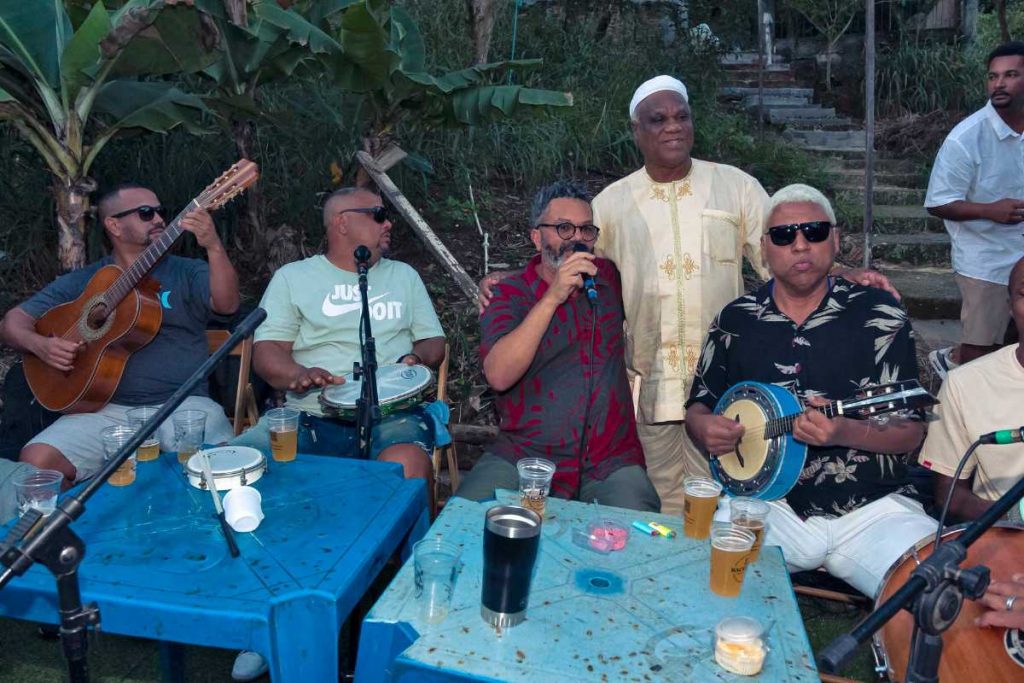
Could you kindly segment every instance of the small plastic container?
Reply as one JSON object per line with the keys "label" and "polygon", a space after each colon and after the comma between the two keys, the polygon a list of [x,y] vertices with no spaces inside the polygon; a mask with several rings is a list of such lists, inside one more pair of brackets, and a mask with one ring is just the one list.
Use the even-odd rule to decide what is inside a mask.
{"label": "small plastic container", "polygon": [[599,519],[588,523],[586,530],[577,528],[573,530],[573,542],[577,545],[602,554],[606,554],[625,549],[629,536],[629,529],[624,525],[616,521],[608,519]]}
{"label": "small plastic container", "polygon": [[717,623],[714,650],[715,662],[728,672],[748,676],[756,675],[762,670],[767,652],[767,648],[764,641],[764,628],[755,618],[741,617],[728,617]]}

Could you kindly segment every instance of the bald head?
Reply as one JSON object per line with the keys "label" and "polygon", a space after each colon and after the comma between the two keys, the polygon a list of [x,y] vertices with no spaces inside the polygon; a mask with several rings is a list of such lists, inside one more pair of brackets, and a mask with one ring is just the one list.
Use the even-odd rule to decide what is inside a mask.
{"label": "bald head", "polygon": [[336,190],[324,201],[322,218],[325,231],[330,230],[332,218],[345,209],[358,208],[379,203],[379,195],[367,189],[359,187],[349,187]]}

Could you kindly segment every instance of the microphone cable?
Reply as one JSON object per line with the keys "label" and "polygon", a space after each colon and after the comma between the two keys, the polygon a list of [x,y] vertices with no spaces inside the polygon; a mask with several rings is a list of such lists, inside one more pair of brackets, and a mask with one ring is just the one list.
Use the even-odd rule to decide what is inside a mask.
{"label": "microphone cable", "polygon": [[941,543],[942,532],[954,492],[961,473],[966,463],[970,457],[979,446],[983,444],[982,438],[974,441],[965,453],[961,458],[955,471],[950,487],[943,505],[934,541],[933,553],[938,550]]}
{"label": "microphone cable", "polygon": [[598,309],[596,299],[586,298],[589,305],[592,324],[589,349],[587,391],[582,433],[577,455],[577,478],[575,499],[579,500],[582,493],[583,461],[589,439],[588,431],[590,422],[593,399],[594,379],[594,360],[595,342],[598,331],[598,319],[597,315]]}

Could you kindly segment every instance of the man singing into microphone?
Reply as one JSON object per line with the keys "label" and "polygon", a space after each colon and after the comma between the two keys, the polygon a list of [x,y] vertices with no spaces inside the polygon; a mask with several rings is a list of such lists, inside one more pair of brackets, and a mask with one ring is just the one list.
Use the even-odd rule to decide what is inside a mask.
{"label": "man singing into microphone", "polygon": [[[976,519],[1024,476],[1024,444],[1018,442],[1011,445],[984,445],[975,450],[954,485],[953,477],[959,461],[974,440],[989,432],[1019,428],[1024,422],[1024,347],[1018,342],[951,370],[938,395],[941,402],[935,411],[938,421],[931,424],[920,457],[921,464],[935,473],[936,502],[943,503],[952,485],[954,489],[949,514],[952,522]],[[1012,318],[1019,334],[1024,331],[1024,257],[1012,267],[1008,284]],[[1021,522],[1021,512],[1019,506],[1010,513],[1010,520]]]}
{"label": "man singing into microphone", "polygon": [[[619,276],[613,262],[595,257],[591,251],[600,231],[594,224],[586,188],[571,182],[557,182],[538,191],[532,205],[530,237],[538,252],[522,271],[496,284],[491,303],[481,316],[481,352],[485,377],[498,396],[496,403],[501,429],[498,437],[463,481],[455,495],[479,501],[493,498],[495,488],[518,488],[517,461],[527,457],[542,457],[557,464],[550,495],[657,513],[661,501],[646,474],[643,452],[638,438],[624,359],[623,314]],[[591,287],[597,298],[587,297]]]}
{"label": "man singing into microphone", "polygon": [[[362,245],[369,249],[368,292],[372,328],[378,365],[398,363],[422,364],[435,368],[443,361],[445,337],[421,278],[409,265],[386,258],[392,225],[378,195],[364,188],[343,188],[330,195],[322,208],[327,252],[284,266],[274,274],[261,303],[268,316],[255,334],[254,367],[257,373],[276,389],[287,391],[287,406],[301,410],[298,451],[310,454],[356,456],[358,446],[356,424],[324,417],[318,399],[323,387],[344,382],[343,376],[362,358],[359,331],[361,308],[355,251]],[[375,459],[402,463],[406,478],[431,478],[432,422],[419,407],[393,413],[376,424],[372,432],[371,456]],[[269,431],[265,419],[232,443],[256,447],[270,455]]]}

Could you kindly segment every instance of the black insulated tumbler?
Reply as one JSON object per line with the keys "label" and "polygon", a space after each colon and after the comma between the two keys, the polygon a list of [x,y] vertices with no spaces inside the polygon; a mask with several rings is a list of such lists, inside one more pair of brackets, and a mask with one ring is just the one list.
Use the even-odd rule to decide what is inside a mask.
{"label": "black insulated tumbler", "polygon": [[483,548],[483,572],[481,613],[484,620],[493,627],[506,628],[520,624],[525,618],[531,580],[540,542],[541,518],[534,512],[521,506],[495,506],[486,512]]}

